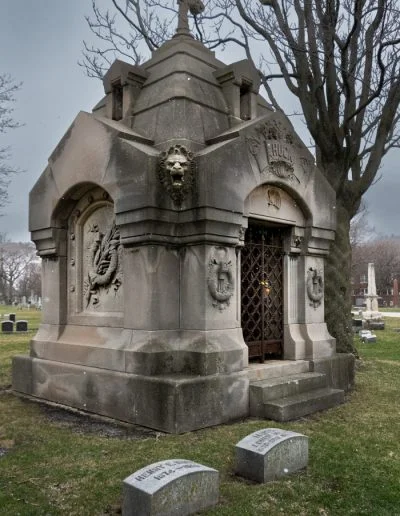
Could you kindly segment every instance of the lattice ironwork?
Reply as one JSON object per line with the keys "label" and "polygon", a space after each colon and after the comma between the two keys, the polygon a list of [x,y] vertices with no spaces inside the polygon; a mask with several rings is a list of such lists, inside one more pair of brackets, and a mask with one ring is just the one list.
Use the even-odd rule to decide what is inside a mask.
{"label": "lattice ironwork", "polygon": [[244,339],[249,348],[249,358],[259,358],[262,362],[267,354],[279,356],[282,354],[283,336],[283,261],[282,232],[278,229],[254,225],[249,227],[245,236],[245,245],[241,253],[241,320]]}

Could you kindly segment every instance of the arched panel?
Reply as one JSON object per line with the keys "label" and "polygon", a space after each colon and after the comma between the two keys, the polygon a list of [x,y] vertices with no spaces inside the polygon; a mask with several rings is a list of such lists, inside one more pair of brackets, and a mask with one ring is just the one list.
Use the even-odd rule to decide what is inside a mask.
{"label": "arched panel", "polygon": [[115,222],[114,206],[112,201],[104,190],[97,187],[85,193],[77,203],[68,221],[68,278],[69,316],[81,315],[111,314],[119,315],[123,310],[122,261],[122,249],[119,232]]}
{"label": "arched panel", "polygon": [[245,215],[250,218],[256,218],[286,225],[293,225],[301,227],[305,227],[306,223],[306,218],[297,201],[284,190],[273,185],[268,184],[264,184],[252,191],[247,198],[245,202]]}

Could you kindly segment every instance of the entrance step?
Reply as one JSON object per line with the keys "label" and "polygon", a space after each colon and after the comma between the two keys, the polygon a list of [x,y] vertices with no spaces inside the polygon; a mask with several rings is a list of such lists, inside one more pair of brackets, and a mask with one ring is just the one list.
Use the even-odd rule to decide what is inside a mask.
{"label": "entrance step", "polygon": [[295,375],[287,376],[283,378],[272,378],[260,381],[250,383],[250,413],[255,416],[264,417],[264,404],[272,400],[284,398],[310,391],[311,390],[323,388],[327,386],[327,379],[325,374],[309,372]]}
{"label": "entrance step", "polygon": [[334,389],[327,386],[327,378],[325,374],[307,371],[283,376],[274,376],[260,380],[250,380],[250,415],[252,416],[280,421],[286,421],[298,418],[322,410],[329,408],[344,402],[344,390]]}
{"label": "entrance step", "polygon": [[310,369],[309,361],[303,360],[292,361],[284,360],[271,360],[273,361],[266,362],[262,364],[254,363],[249,364],[247,371],[250,382],[259,381],[271,378],[282,377],[308,372]]}
{"label": "entrance step", "polygon": [[272,419],[276,421],[287,421],[295,419],[323,410],[333,407],[344,402],[344,391],[339,389],[334,389],[326,387],[326,388],[316,390],[270,401],[264,404],[264,417],[267,419]]}

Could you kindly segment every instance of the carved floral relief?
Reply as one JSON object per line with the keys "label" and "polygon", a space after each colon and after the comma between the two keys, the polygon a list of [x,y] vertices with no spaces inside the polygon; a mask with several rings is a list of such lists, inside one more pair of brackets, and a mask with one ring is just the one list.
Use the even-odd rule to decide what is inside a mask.
{"label": "carved floral relief", "polygon": [[83,287],[84,297],[86,308],[91,304],[94,306],[99,303],[101,289],[104,289],[108,295],[110,290],[117,292],[122,283],[121,274],[118,274],[121,265],[119,252],[120,242],[119,232],[114,223],[103,233],[97,223],[89,227],[88,231],[94,234],[89,249],[87,260],[87,276],[84,280]]}
{"label": "carved floral relief", "polygon": [[173,201],[175,205],[180,206],[186,197],[193,191],[195,182],[193,153],[181,145],[174,145],[161,154],[158,174],[161,182]]}
{"label": "carved floral relief", "polygon": [[222,311],[230,305],[230,299],[234,292],[234,277],[232,269],[232,263],[229,258],[228,249],[224,247],[215,247],[214,249],[208,265],[208,275],[207,282],[209,291],[213,300],[212,305]]}
{"label": "carved floral relief", "polygon": [[70,218],[69,225],[69,231],[70,235],[68,251],[69,313],[74,316],[84,312],[112,313],[121,312],[123,308],[123,288],[122,247],[120,243],[119,231],[116,226],[113,205],[102,189],[97,188],[82,197]]}

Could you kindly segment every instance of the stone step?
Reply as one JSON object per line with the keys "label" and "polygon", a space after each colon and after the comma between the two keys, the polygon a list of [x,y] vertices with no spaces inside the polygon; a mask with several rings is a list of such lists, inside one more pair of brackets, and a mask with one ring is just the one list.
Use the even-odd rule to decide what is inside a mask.
{"label": "stone step", "polygon": [[250,382],[264,380],[270,378],[288,376],[298,374],[298,373],[309,372],[310,368],[309,361],[305,360],[290,361],[286,360],[272,360],[262,364],[256,363],[251,363],[247,369],[248,377]]}
{"label": "stone step", "polygon": [[307,392],[269,401],[264,404],[264,418],[279,421],[287,421],[299,418],[306,415],[333,407],[344,402],[344,390],[327,388],[318,389]]}
{"label": "stone step", "polygon": [[271,378],[250,383],[250,415],[263,417],[264,413],[263,405],[267,402],[275,399],[284,398],[317,389],[323,388],[327,386],[327,380],[326,375],[321,373],[308,372],[279,378]]}

